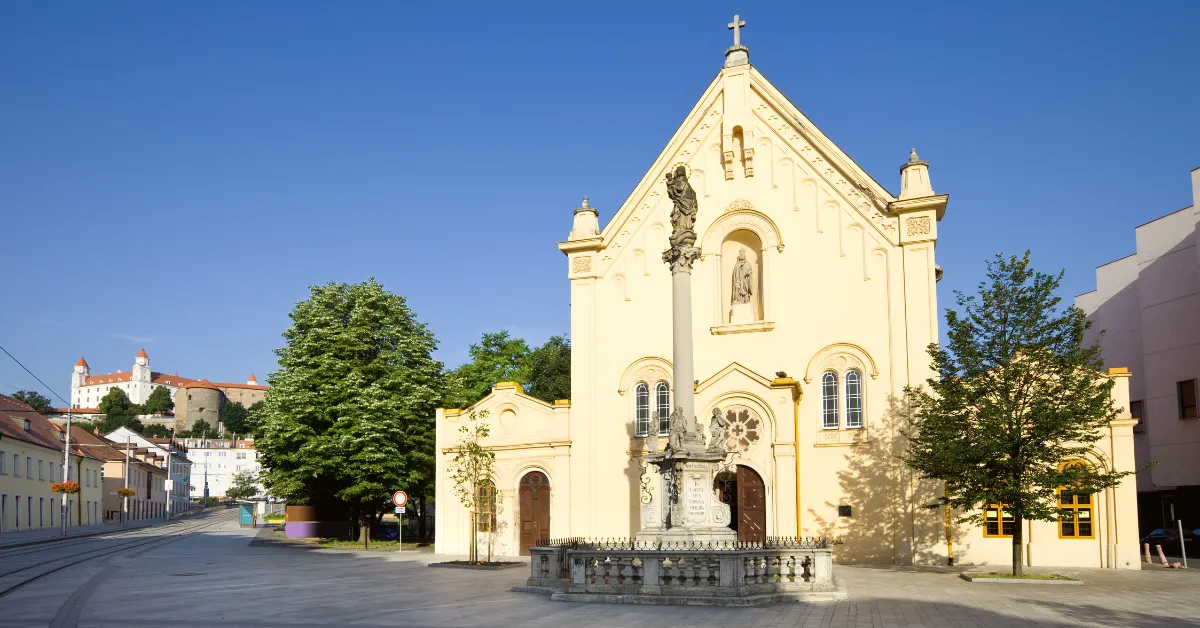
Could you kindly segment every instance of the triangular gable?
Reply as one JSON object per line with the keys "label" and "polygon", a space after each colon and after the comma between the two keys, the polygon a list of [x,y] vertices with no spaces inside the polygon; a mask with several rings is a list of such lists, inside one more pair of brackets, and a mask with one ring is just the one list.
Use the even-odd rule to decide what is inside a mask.
{"label": "triangular gable", "polygon": [[[865,223],[871,224],[882,239],[894,244],[898,242],[898,224],[895,217],[886,213],[896,198],[869,175],[838,147],[755,68],[750,67],[745,74],[749,79],[742,88],[748,91],[745,101],[756,125],[771,134],[773,140],[802,158],[836,197],[862,215]],[[612,251],[604,259],[616,258],[627,239],[641,227],[645,216],[665,195],[664,175],[668,170],[681,163],[690,168],[698,153],[721,141],[727,75],[740,70],[725,68],[715,77],[633,190],[600,233],[600,248]],[[722,173],[704,171],[703,176],[716,185]]]}

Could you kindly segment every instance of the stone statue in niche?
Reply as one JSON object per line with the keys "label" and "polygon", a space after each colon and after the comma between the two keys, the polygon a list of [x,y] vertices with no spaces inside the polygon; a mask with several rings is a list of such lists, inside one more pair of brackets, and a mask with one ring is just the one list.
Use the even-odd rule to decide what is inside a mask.
{"label": "stone statue in niche", "polygon": [[709,432],[710,438],[708,448],[710,452],[724,453],[726,450],[726,430],[727,422],[720,408],[713,408],[709,426]]}
{"label": "stone statue in niche", "polygon": [[746,258],[746,250],[744,246],[739,252],[732,274],[729,320],[730,324],[743,324],[755,322],[758,318],[754,302],[754,265]]}
{"label": "stone statue in niche", "polygon": [[742,248],[739,253],[737,260],[734,267],[732,278],[732,283],[731,300],[732,304],[750,304],[753,292],[753,269],[746,257],[746,249]]}

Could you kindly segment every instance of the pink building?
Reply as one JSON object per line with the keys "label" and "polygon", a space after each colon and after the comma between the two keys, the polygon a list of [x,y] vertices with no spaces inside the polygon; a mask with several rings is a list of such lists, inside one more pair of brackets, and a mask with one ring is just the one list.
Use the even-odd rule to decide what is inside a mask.
{"label": "pink building", "polygon": [[1193,204],[1135,228],[1136,253],[1096,268],[1097,290],[1076,296],[1076,304],[1095,322],[1093,333],[1107,330],[1101,342],[1106,364],[1127,367],[1133,372],[1130,384],[1130,412],[1141,421],[1135,428],[1135,455],[1139,468],[1153,461],[1158,464],[1137,476],[1139,521],[1143,534],[1160,527],[1174,528],[1178,519],[1189,529],[1200,527],[1200,424],[1197,401],[1200,372],[1200,167],[1191,172]]}

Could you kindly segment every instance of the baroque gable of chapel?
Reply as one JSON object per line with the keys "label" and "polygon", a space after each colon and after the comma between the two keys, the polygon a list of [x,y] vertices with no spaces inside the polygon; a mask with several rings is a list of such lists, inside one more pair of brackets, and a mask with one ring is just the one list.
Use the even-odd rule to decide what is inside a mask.
{"label": "baroque gable of chapel", "polygon": [[[753,208],[768,215],[788,210],[812,213],[820,231],[820,213],[832,209],[848,216],[848,222],[872,225],[865,230],[878,245],[895,245],[899,243],[898,218],[889,212],[889,205],[898,200],[835,145],[755,68],[749,64],[724,68],[714,79],[652,165],[598,237],[597,265],[589,271],[602,276],[628,257],[648,267],[659,257],[670,229],[668,216],[671,204],[665,192],[665,173],[683,164],[700,199],[700,227],[705,227],[725,212]],[[740,178],[755,179],[752,189],[742,189],[750,199],[716,200],[725,197],[716,187]],[[773,194],[768,203],[763,191]]]}

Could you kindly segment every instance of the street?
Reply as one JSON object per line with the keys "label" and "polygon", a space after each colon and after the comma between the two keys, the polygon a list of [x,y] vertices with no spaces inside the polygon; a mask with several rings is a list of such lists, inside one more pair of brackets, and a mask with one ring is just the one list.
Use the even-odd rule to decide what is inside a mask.
{"label": "street", "polygon": [[437,558],[427,554],[368,553],[303,549],[263,541],[269,531],[238,528],[233,511],[218,511],[195,519],[94,538],[0,551],[0,627],[151,626],[223,627],[364,626],[778,626],[1120,626],[1159,627],[1200,625],[1194,592],[1200,583],[1200,572],[1154,568],[1141,571],[1069,570],[1086,582],[1081,586],[989,585],[965,583],[948,570],[935,568],[838,567],[836,574],[849,587],[850,601],[818,604],[785,604],[747,609],[554,603],[539,595],[508,591],[527,577],[526,567],[490,572],[426,567]]}

